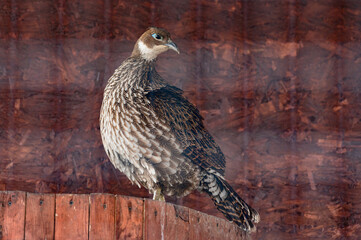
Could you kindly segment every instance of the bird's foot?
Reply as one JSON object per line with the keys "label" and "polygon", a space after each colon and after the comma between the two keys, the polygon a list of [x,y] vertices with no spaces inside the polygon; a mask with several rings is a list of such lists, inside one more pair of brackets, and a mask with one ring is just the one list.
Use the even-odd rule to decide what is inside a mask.
{"label": "bird's foot", "polygon": [[164,201],[165,203],[165,198],[163,194],[162,193],[160,188],[157,188],[153,193],[153,200]]}

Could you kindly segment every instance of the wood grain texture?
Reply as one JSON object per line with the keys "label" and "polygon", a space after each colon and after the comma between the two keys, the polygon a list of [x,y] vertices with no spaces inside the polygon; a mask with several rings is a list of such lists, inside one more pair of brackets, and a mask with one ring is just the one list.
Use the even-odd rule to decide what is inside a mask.
{"label": "wood grain texture", "polygon": [[118,195],[104,194],[79,195],[73,194],[37,194],[21,192],[0,192],[1,207],[0,216],[0,239],[76,239],[174,239],[178,240],[187,239],[211,239],[217,240],[230,239],[246,239],[244,233],[240,236],[240,231],[236,226],[229,222],[213,216],[203,214],[198,211],[164,202],[155,201],[148,199],[136,198]]}
{"label": "wood grain texture", "polygon": [[[226,178],[239,194],[260,212],[261,219],[255,239],[353,239],[361,234],[361,161],[361,101],[361,47],[361,6],[358,0],[212,1],[191,0],[181,1],[69,1],[31,0],[17,1],[4,0],[0,4],[0,116],[0,189],[47,193],[82,193],[103,192],[148,198],[148,192],[133,185],[109,163],[102,147],[99,131],[99,113],[103,88],[117,66],[129,55],[138,36],[149,26],[154,25],[167,28],[180,49],[181,54],[165,53],[158,59],[157,68],[161,75],[171,83],[183,89],[188,99],[198,107],[205,120],[206,126],[222,149],[227,159]],[[221,217],[207,196],[196,192],[182,199],[167,198],[172,202]]]}
{"label": "wood grain texture", "polygon": [[26,208],[25,235],[25,239],[33,240],[44,239],[54,239],[54,232],[55,210],[55,194],[39,194],[27,193],[26,198]]}
{"label": "wood grain texture", "polygon": [[166,203],[168,204],[165,204],[165,214],[166,218],[164,230],[164,239],[172,239],[187,240],[191,240],[189,233],[190,226],[189,215],[189,210],[188,208],[184,208],[177,205],[170,204]]}
{"label": "wood grain texture", "polygon": [[25,215],[25,207],[26,197],[25,192],[13,192],[0,192],[0,240],[17,240],[24,239]]}
{"label": "wood grain texture", "polygon": [[164,204],[164,202],[149,200],[145,200],[145,205],[144,203],[145,211],[144,225],[145,233],[145,239],[149,240],[154,239],[177,239],[182,240],[195,239],[197,238],[191,238],[189,234],[190,225],[189,218],[189,213],[188,209],[173,205],[174,204]]}
{"label": "wood grain texture", "polygon": [[[143,228],[144,208],[144,200],[142,199],[130,197],[122,196],[116,196],[116,210],[115,214],[116,218],[116,222],[115,226],[116,232],[116,239],[119,240],[123,239],[132,240],[139,240],[143,239]],[[140,228],[142,231],[139,231]]]}
{"label": "wood grain texture", "polygon": [[221,239],[247,239],[248,236],[236,226],[226,227],[230,222],[223,219],[217,218],[213,218],[212,216],[196,211],[191,211],[189,215],[189,239],[197,239],[201,240],[214,239],[212,240]]}
{"label": "wood grain texture", "polygon": [[92,240],[111,239],[115,239],[115,196],[106,194],[90,194],[90,212],[89,239]]}
{"label": "wood grain texture", "polygon": [[59,240],[66,239],[70,239],[79,240],[88,239],[89,219],[89,195],[64,194],[56,195],[56,201],[55,224],[55,239]]}
{"label": "wood grain texture", "polygon": [[160,239],[164,238],[166,219],[166,214],[165,205],[161,203],[163,202],[158,201],[154,201],[148,200],[149,201],[145,201],[144,206],[145,210],[144,227],[144,235],[145,233],[144,239],[148,240],[153,239]]}

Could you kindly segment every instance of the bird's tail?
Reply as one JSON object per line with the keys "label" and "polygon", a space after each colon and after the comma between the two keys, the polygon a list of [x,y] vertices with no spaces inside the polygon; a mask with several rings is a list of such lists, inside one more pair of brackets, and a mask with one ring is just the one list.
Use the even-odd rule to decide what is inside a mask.
{"label": "bird's tail", "polygon": [[201,183],[202,185],[202,190],[208,193],[208,194],[212,199],[218,210],[222,212],[227,219],[236,224],[242,229],[247,232],[254,232],[256,229],[254,223],[258,223],[260,219],[258,212],[248,205],[232,188],[222,177],[209,173],[205,175]]}

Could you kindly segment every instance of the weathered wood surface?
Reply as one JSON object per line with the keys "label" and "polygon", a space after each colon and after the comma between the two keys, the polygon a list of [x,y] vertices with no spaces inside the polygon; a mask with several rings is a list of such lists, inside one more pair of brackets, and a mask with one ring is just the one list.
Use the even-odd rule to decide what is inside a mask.
{"label": "weathered wood surface", "polygon": [[[204,213],[193,211],[189,213],[189,218],[190,228],[189,235],[189,239],[205,240],[212,239],[246,239],[245,233],[238,228],[234,225],[227,227],[228,221],[218,218],[213,218],[213,216],[204,214]],[[250,235],[251,237],[254,235]]]}
{"label": "weathered wood surface", "polygon": [[89,239],[91,240],[114,239],[115,235],[115,196],[108,194],[96,194],[90,194],[90,212],[89,235]]}
{"label": "weathered wood surface", "polygon": [[116,196],[116,210],[115,214],[116,218],[116,226],[115,224],[116,232],[116,239],[119,240],[125,239],[130,240],[143,240],[143,231],[138,231],[141,227],[143,230],[144,214],[144,200],[139,198],[127,197],[122,196],[122,197]]}
{"label": "weathered wood surface", "polygon": [[47,239],[49,240],[54,238],[55,199],[55,194],[41,194],[27,193],[26,201],[25,232],[25,239],[30,240]]}
{"label": "weathered wood surface", "polygon": [[81,240],[88,239],[89,221],[89,195],[81,194],[83,195],[69,194],[61,194],[56,196],[55,224],[55,239],[60,239],[64,240],[68,239]]}
{"label": "weathered wood surface", "polygon": [[[138,36],[150,25],[162,26],[169,29],[182,54],[166,53],[161,56],[157,64],[159,73],[171,83],[185,90],[186,96],[199,108],[207,127],[221,147],[227,158],[226,177],[237,192],[260,212],[262,216],[255,239],[353,239],[361,234],[361,120],[361,46],[361,6],[358,0],[336,0],[184,1],[61,1],[39,0],[12,1],[6,0],[0,2],[0,190],[19,190],[44,193],[83,193],[102,192],[147,197],[148,191],[134,186],[109,163],[103,150],[99,133],[99,111],[104,86],[116,67],[129,55]],[[175,203],[220,216],[207,196],[195,193],[181,199],[167,199]]]}
{"label": "weathered wood surface", "polygon": [[[173,204],[146,199],[107,194],[39,194],[20,192],[0,192],[0,236],[0,240],[45,239],[66,240],[71,239],[114,240],[112,239],[132,240],[153,239],[178,240],[208,239],[221,240],[246,239],[245,234],[231,223],[211,215],[208,216],[195,210]],[[201,220],[193,220],[194,216]]]}
{"label": "weathered wood surface", "polygon": [[0,192],[0,240],[19,240],[24,238],[25,216],[25,192]]}

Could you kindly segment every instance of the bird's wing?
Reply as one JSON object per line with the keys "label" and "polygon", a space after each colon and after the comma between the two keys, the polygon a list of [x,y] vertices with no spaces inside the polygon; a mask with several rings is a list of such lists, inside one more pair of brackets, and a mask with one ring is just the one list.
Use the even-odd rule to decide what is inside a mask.
{"label": "bird's wing", "polygon": [[203,125],[203,120],[197,108],[182,96],[183,91],[173,86],[167,85],[163,87],[149,92],[146,96],[150,102],[152,108],[159,118],[165,119],[166,123],[170,126],[178,141],[180,142],[183,149],[183,154],[190,159],[196,164],[208,170],[213,169],[223,176],[225,168],[225,158],[219,147]]}

